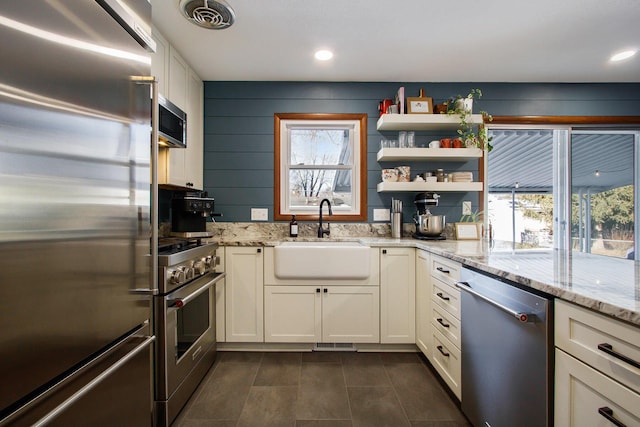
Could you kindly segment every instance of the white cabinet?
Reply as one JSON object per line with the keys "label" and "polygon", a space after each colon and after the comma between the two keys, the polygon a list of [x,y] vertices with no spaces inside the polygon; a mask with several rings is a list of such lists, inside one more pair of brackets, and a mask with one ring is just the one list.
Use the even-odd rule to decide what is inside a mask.
{"label": "white cabinet", "polygon": [[[216,342],[226,342],[226,311],[225,306],[226,282],[226,278],[224,278],[215,284],[215,305],[216,327]],[[220,263],[215,269],[216,272],[225,272],[225,247],[219,247],[215,254],[220,258]]]}
{"label": "white cabinet", "polygon": [[315,343],[322,341],[322,310],[321,287],[307,286],[265,286],[264,310],[265,314],[265,342],[308,342]]}
{"label": "white cabinet", "polygon": [[[483,150],[475,148],[388,148],[384,147],[377,152],[377,161],[426,161],[449,162],[464,162],[476,159],[480,160],[483,155]],[[459,117],[442,114],[383,114],[377,122],[377,130],[381,131],[422,130],[455,131],[459,126]],[[477,177],[478,182],[381,182],[377,184],[377,192],[458,192],[483,191],[483,182],[482,177]],[[470,115],[469,123],[483,125],[483,117],[479,114]]]}
{"label": "white cabinet", "polygon": [[184,167],[185,185],[190,188],[199,189],[203,189],[204,135],[204,86],[202,80],[193,70],[189,69],[187,83],[187,108],[186,110],[188,118],[187,129],[187,147],[184,151]]}
{"label": "white cabinet", "polygon": [[323,342],[342,343],[376,343],[380,341],[379,323],[380,305],[379,288],[374,286],[347,286],[340,285],[324,287],[322,293],[322,309],[323,313],[322,328]]}
{"label": "white cabinet", "polygon": [[263,293],[263,249],[259,247],[225,247],[225,270],[226,274],[225,287],[226,342],[264,342],[263,315],[264,300]]}
{"label": "white cabinet", "polygon": [[430,253],[424,250],[416,250],[416,275],[415,290],[416,294],[415,301],[416,333],[416,345],[430,361],[432,356],[432,340],[431,335],[432,331],[431,322],[431,287],[430,264]]}
{"label": "white cabinet", "polygon": [[265,286],[265,342],[346,343],[379,343],[379,297],[378,286],[350,286],[344,285],[324,286],[292,285],[290,286]]}
{"label": "white cabinet", "polygon": [[564,301],[555,300],[555,343],[556,347],[555,382],[555,424],[561,426],[596,426],[613,425],[612,419],[627,426],[640,425],[640,328],[633,326]]}
{"label": "white cabinet", "polygon": [[330,343],[380,343],[380,257],[378,248],[369,248],[369,273],[367,277],[346,279],[326,279],[316,278],[284,279],[275,275],[276,250],[272,247],[266,247],[264,252],[264,296],[265,342]]}
{"label": "white cabinet", "polygon": [[380,327],[381,343],[392,343],[396,344],[403,343],[415,343],[415,306],[415,248],[385,248],[380,250],[380,298],[381,302],[380,311]]}
{"label": "white cabinet", "polygon": [[152,36],[156,44],[156,51],[151,56],[151,72],[153,76],[155,76],[158,83],[158,92],[164,96],[168,96],[168,77],[169,73],[168,68],[169,63],[168,61],[170,45],[168,41],[162,36],[160,32],[153,28],[152,31]]}
{"label": "white cabinet", "polygon": [[152,56],[152,73],[159,79],[158,92],[187,113],[187,148],[160,148],[158,161],[159,167],[158,180],[160,185],[185,189],[203,189],[203,113],[203,84],[201,79],[189,66],[176,49],[167,42],[158,31],[154,31],[154,38],[158,46],[156,52]]}
{"label": "white cabinet", "polygon": [[[640,395],[561,350],[555,349],[555,410],[554,425],[565,427],[600,427],[617,425],[634,426],[640,426]],[[619,424],[615,424],[610,420],[616,420]]]}
{"label": "white cabinet", "polygon": [[430,319],[432,330],[431,338],[433,347],[431,361],[434,367],[456,396],[461,399],[462,394],[461,373],[462,351],[460,336],[461,327],[460,292],[454,285],[460,278],[461,265],[454,261],[431,253],[430,265],[431,285],[431,300]]}

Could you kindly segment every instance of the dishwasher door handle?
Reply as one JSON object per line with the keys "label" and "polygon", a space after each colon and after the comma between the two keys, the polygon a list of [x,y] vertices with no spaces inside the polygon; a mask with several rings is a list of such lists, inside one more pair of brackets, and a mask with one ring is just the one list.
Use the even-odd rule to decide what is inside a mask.
{"label": "dishwasher door handle", "polygon": [[473,295],[478,298],[496,307],[514,317],[518,320],[523,323],[534,322],[536,317],[534,314],[527,313],[514,310],[498,302],[493,300],[486,296],[472,289],[467,282],[456,282],[455,286],[462,291],[466,292]]}

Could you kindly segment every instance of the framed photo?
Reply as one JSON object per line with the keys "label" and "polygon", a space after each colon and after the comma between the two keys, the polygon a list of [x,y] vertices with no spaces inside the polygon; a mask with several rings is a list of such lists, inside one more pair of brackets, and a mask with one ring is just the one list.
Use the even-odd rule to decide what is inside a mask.
{"label": "framed photo", "polygon": [[455,223],[456,237],[457,240],[480,240],[480,233],[478,223]]}
{"label": "framed photo", "polygon": [[433,114],[433,101],[431,97],[407,97],[407,114]]}

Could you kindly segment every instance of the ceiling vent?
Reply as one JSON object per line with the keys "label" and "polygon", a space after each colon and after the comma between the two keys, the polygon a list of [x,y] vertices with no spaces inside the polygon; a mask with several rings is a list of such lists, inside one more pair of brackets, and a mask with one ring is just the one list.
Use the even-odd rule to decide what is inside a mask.
{"label": "ceiling vent", "polygon": [[183,13],[191,22],[203,28],[219,30],[228,28],[235,22],[235,13],[231,7],[223,0],[180,0],[180,7]]}

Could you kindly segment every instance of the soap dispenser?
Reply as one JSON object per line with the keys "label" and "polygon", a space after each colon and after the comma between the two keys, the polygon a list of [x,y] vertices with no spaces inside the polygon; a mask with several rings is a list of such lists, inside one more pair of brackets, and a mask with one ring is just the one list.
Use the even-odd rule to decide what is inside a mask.
{"label": "soap dispenser", "polygon": [[297,237],[298,235],[298,225],[294,215],[292,215],[292,218],[289,225],[290,227],[290,237]]}

